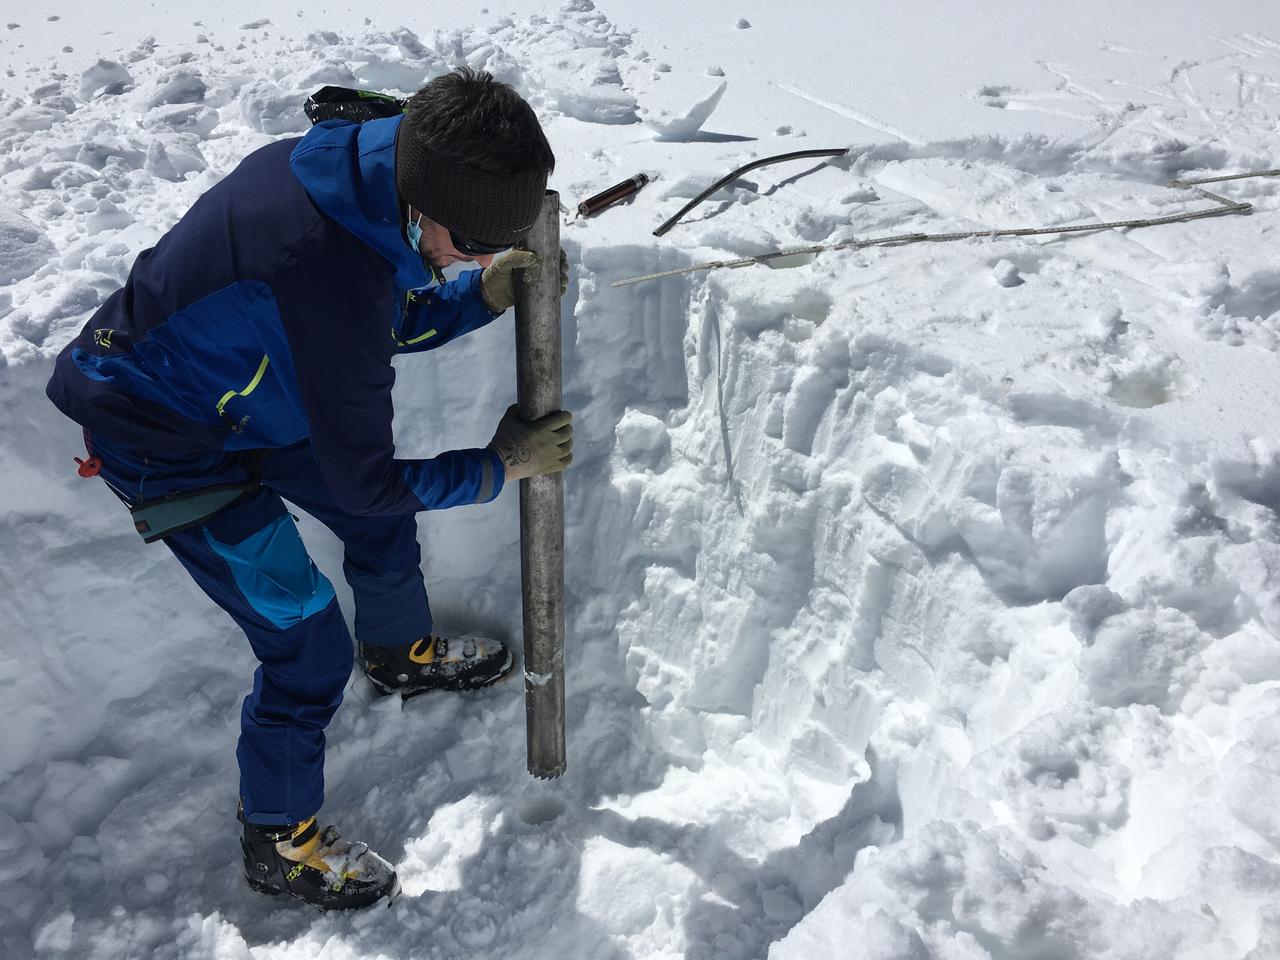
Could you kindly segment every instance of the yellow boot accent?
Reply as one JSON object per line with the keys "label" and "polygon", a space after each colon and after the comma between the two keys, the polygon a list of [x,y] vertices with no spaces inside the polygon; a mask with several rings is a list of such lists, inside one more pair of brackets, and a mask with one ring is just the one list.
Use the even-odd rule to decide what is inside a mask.
{"label": "yellow boot accent", "polygon": [[[314,816],[295,827],[289,839],[276,843],[276,849],[284,859],[290,860],[295,864],[286,875],[289,880],[294,880],[300,875],[304,867],[310,867],[323,873],[335,875],[339,878],[332,888],[336,891],[341,889],[346,879],[359,876],[359,869],[350,869],[351,865],[348,855],[353,845],[342,843],[343,850],[335,851],[333,845],[322,846],[323,839],[327,831],[315,830],[312,836],[302,844],[295,846],[293,840],[311,827],[315,820]],[[337,868],[326,859],[326,853],[336,853],[342,869]],[[367,845],[359,845],[367,850]]]}
{"label": "yellow boot accent", "polygon": [[[409,648],[408,658],[412,663],[423,664],[429,663],[434,660],[436,651],[436,636],[420,638]],[[420,651],[420,647],[425,641],[426,645],[425,650]]]}
{"label": "yellow boot accent", "polygon": [[289,839],[277,842],[276,849],[282,857],[297,864],[289,873],[289,879],[295,879],[303,866],[309,866],[324,872],[330,870],[330,866],[321,854],[321,832],[317,829],[309,839],[301,845],[295,846],[293,840],[312,827],[315,821],[314,816],[296,826]]}

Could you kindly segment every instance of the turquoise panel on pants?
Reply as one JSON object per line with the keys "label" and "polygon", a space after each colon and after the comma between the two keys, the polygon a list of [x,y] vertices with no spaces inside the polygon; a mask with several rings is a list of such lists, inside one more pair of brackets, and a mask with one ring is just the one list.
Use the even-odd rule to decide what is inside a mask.
{"label": "turquoise panel on pants", "polygon": [[308,554],[291,517],[286,514],[277,518],[265,527],[234,544],[221,543],[205,527],[204,536],[211,549],[226,561],[236,585],[254,610],[279,629],[287,629],[325,608],[336,597],[332,584],[315,566]]}

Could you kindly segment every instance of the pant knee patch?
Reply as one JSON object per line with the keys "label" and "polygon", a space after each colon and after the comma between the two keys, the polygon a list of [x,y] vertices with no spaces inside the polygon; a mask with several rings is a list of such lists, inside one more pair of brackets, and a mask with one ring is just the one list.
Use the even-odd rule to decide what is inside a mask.
{"label": "pant knee patch", "polygon": [[227,563],[237,587],[256,612],[278,629],[288,629],[326,608],[336,598],[332,584],[315,566],[308,554],[291,517],[286,513],[271,520],[264,526],[233,543],[222,542],[207,526],[203,532],[207,545]]}

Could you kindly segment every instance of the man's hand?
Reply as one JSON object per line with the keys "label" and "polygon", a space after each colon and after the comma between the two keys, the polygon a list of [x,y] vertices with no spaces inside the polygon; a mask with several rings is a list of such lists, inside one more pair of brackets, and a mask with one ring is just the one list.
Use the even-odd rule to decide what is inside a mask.
{"label": "man's hand", "polygon": [[566,468],[572,461],[572,436],[571,413],[559,410],[531,423],[521,419],[516,405],[512,405],[505,413],[488,448],[498,453],[504,464],[506,482],[558,472]]}
{"label": "man's hand", "polygon": [[[480,283],[482,297],[487,307],[494,313],[503,313],[515,303],[515,270],[524,269],[536,271],[541,267],[538,255],[532,251],[515,249],[499,257],[488,267],[483,270]],[[569,276],[567,256],[562,248],[559,255],[560,281],[560,293],[562,297],[567,290]]]}

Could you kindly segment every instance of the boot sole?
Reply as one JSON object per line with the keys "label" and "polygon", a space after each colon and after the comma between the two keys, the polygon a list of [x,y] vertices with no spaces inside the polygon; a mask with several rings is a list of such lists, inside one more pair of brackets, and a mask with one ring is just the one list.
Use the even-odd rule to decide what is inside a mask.
{"label": "boot sole", "polygon": [[289,891],[279,889],[261,881],[246,877],[246,881],[249,887],[256,892],[274,897],[286,894],[292,899],[312,907],[324,913],[334,910],[361,909],[375,905],[384,898],[388,907],[396,900],[402,891],[398,875],[391,890],[379,894],[371,899],[354,902],[340,907],[336,906],[326,906],[314,903]]}
{"label": "boot sole", "polygon": [[279,896],[283,891],[271,886],[267,883],[246,877],[246,882],[250,888],[259,893],[271,896]]}
{"label": "boot sole", "polygon": [[464,692],[481,689],[491,686],[509,677],[514,670],[515,663],[514,655],[508,652],[508,661],[501,672],[483,681],[467,683],[456,687],[444,687],[424,688],[403,692],[385,686],[366,673],[366,678],[380,696],[386,696],[398,692],[404,701],[423,694],[441,691],[454,692]]}

